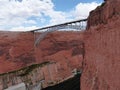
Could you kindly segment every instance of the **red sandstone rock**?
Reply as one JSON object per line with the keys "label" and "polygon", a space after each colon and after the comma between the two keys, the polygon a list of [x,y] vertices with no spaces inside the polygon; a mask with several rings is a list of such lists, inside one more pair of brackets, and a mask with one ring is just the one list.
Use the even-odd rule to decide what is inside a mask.
{"label": "red sandstone rock", "polygon": [[107,24],[116,20],[120,17],[120,7],[119,3],[120,5],[120,0],[106,0],[106,2],[105,2],[100,6],[98,6],[95,10],[91,11],[89,17],[88,16],[88,21],[87,28],[89,29],[91,27],[99,25],[103,25]]}
{"label": "red sandstone rock", "polygon": [[[40,62],[48,61],[56,63],[57,64],[53,64],[56,66],[50,65],[52,66],[48,66],[50,67],[50,71],[48,72],[52,73],[51,76],[47,74],[46,75],[45,77],[51,78],[53,80],[62,80],[72,75],[72,70],[76,68],[77,68],[79,71],[82,66],[82,63],[84,50],[83,44],[85,43],[81,40],[83,40],[83,33],[81,32],[55,32],[51,34],[50,34],[42,41],[40,43],[35,49],[36,61],[37,62],[42,63]],[[55,67],[57,71],[55,73]],[[49,79],[48,81],[50,81]]]}
{"label": "red sandstone rock", "polygon": [[32,63],[33,62],[35,62],[34,51],[33,44],[34,46],[33,41],[33,34],[29,33],[30,32],[26,33],[21,33],[13,32],[15,33],[9,32],[0,32],[0,73],[9,72],[9,71],[18,69],[24,66],[24,65],[28,65]]}
{"label": "red sandstone rock", "polygon": [[[56,32],[47,36],[40,44],[39,46],[35,48],[34,45],[34,39],[33,34],[28,32],[26,33],[8,32],[1,32],[0,35],[0,65],[1,63],[0,68],[0,73],[7,72],[18,69],[25,66],[35,63],[38,63],[43,62],[48,60],[49,61],[54,62],[58,62],[63,60],[63,62],[69,62],[72,67],[71,68],[79,67],[80,63],[79,64],[80,57],[82,61],[83,56],[82,58],[83,49],[82,44],[83,46],[82,38],[83,40],[83,35],[79,33],[82,33],[80,32],[60,32]],[[75,62],[75,63],[72,62],[76,61]],[[78,64],[77,66],[75,65]],[[9,62],[9,66],[8,64]],[[67,34],[69,35],[66,35]]]}
{"label": "red sandstone rock", "polygon": [[[45,79],[43,86],[43,87],[47,87],[48,85],[53,83],[54,84],[59,82],[67,78],[72,75],[73,75],[72,72],[75,68],[79,70],[81,69],[84,55],[84,51],[83,32],[55,32],[50,34],[41,41],[37,47],[34,46],[35,39],[35,35],[33,33],[29,32],[24,33],[10,32],[0,32],[0,74],[12,71],[17,70],[24,67],[28,66],[32,64],[42,63],[48,61],[52,64],[50,64],[45,66],[40,70],[38,70],[38,73],[42,73],[42,74]],[[40,75],[35,75],[34,71],[30,71],[32,72],[32,75],[26,75],[26,79],[25,80],[32,78],[32,82],[34,85],[36,81],[37,83],[37,80],[40,80],[41,74]],[[7,81],[7,79],[4,80],[4,74],[3,77],[1,75],[0,86],[1,88],[5,87],[10,86],[7,82],[9,82],[10,83],[13,81],[9,80]],[[5,75],[6,79],[8,77],[9,79],[10,75],[8,74]],[[18,78],[15,73],[13,77]],[[18,83],[19,80],[15,79],[17,80],[14,81]]]}
{"label": "red sandstone rock", "polygon": [[88,30],[86,31],[85,42],[85,51],[84,70],[81,79],[81,90],[120,90],[120,8],[119,3],[120,5],[120,0],[108,0],[103,4],[105,5],[100,6],[90,13],[90,15],[88,19]]}

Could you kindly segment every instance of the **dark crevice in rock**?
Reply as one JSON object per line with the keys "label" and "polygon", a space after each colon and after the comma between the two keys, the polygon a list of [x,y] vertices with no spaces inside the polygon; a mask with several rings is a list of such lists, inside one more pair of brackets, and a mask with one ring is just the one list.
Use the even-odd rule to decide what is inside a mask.
{"label": "dark crevice in rock", "polygon": [[81,74],[79,74],[74,77],[61,83],[54,86],[52,86],[42,89],[43,90],[80,90],[80,78]]}

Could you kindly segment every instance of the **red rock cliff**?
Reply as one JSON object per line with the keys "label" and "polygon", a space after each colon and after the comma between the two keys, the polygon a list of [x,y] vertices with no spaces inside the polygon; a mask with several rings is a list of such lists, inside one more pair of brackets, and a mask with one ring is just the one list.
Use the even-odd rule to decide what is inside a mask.
{"label": "red rock cliff", "polygon": [[84,47],[83,36],[83,32],[55,32],[51,34],[50,34],[41,42],[40,43],[35,49],[36,62],[40,62],[39,63],[47,61],[54,62],[56,62],[57,70],[58,73],[53,72],[55,71],[56,70],[52,69],[51,70],[52,73],[53,71],[52,77],[53,79],[62,78],[66,78],[71,75],[71,71],[76,68],[76,69],[80,70],[80,69],[82,66],[82,62],[84,55]]}
{"label": "red rock cliff", "polygon": [[119,3],[120,5],[120,0],[106,0],[102,5],[98,7],[90,13],[90,15],[88,19],[88,30],[86,31],[85,42],[85,52],[84,66],[84,70],[82,74],[81,81],[81,90],[120,90],[120,8]]}
{"label": "red rock cliff", "polygon": [[95,10],[91,11],[89,17],[88,16],[88,21],[87,28],[89,29],[91,27],[99,25],[104,25],[109,23],[113,23],[114,25],[114,21],[116,21],[118,17],[119,19],[120,13],[120,5],[119,7],[120,1],[118,0],[105,0],[105,1],[102,5],[97,7]]}
{"label": "red rock cliff", "polygon": [[[62,63],[62,60],[66,62],[67,59],[68,61],[73,67],[70,68],[78,67],[75,65],[78,64],[79,59],[76,58],[83,58],[82,53],[83,55],[83,43],[84,45],[83,38],[83,33],[81,32],[55,32],[51,34],[48,35],[44,40],[40,42],[39,46],[35,47],[34,48],[35,37],[34,39],[34,34],[30,32],[23,33],[13,32],[0,32],[0,69],[0,73],[2,73],[12,71],[18,69],[22,67],[28,66],[35,63],[41,63],[46,61],[57,62],[61,61]],[[8,64],[9,62],[9,66]]]}
{"label": "red rock cliff", "polygon": [[25,33],[11,32],[0,32],[0,73],[3,73],[15,70],[21,68],[21,67],[29,65],[33,63],[34,61],[35,63],[34,47],[33,48],[34,43],[33,40],[34,42],[33,34],[28,32],[29,33]]}
{"label": "red rock cliff", "polygon": [[[48,35],[41,41],[37,47],[34,46],[35,38],[35,34],[31,32],[17,33],[19,32],[0,32],[0,90],[4,89],[10,86],[23,82],[28,85],[32,84],[36,84],[36,82],[38,82],[43,79],[45,79],[44,82],[43,87],[46,87],[52,84],[55,84],[64,80],[65,79],[73,76],[73,73],[74,69],[80,70],[82,66],[82,62],[84,57],[84,51],[83,32],[55,32]],[[42,67],[35,69],[32,68],[34,67],[29,65],[36,64],[44,63],[45,62],[49,62],[49,64],[46,64]],[[29,68],[26,66],[31,66]],[[37,34],[41,35],[38,33],[37,33]],[[23,68],[25,67],[27,67],[27,68]],[[28,72],[29,70],[29,74]]]}

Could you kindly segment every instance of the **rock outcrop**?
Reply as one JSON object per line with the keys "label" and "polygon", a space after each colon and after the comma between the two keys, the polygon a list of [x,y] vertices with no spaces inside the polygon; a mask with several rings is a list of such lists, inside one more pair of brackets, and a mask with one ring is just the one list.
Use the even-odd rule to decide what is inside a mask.
{"label": "rock outcrop", "polygon": [[84,70],[82,74],[81,81],[81,90],[120,90],[120,8],[119,3],[120,5],[120,0],[106,0],[102,5],[98,7],[90,13],[90,15],[88,19],[88,30],[86,31],[85,40],[85,52],[84,66]]}
{"label": "rock outcrop", "polygon": [[[25,32],[21,33],[15,32],[1,32],[0,35],[0,75],[1,73],[0,80],[0,90],[11,86],[16,84],[24,82],[29,88],[33,88],[42,80],[44,81],[42,85],[42,87],[45,87],[56,84],[65,80],[65,79],[73,77],[75,71],[79,70],[79,72],[82,68],[82,63],[84,56],[84,47],[83,36],[83,32],[55,32],[48,35],[47,36],[44,40],[41,41],[37,47],[33,45],[36,39],[35,34],[31,32]],[[45,65],[41,67],[37,67],[40,65],[37,65],[45,62],[49,62],[49,64],[45,64]],[[40,35],[40,33],[37,33],[37,35]]]}
{"label": "rock outcrop", "polygon": [[33,63],[34,61],[35,63],[34,47],[33,48],[34,43],[33,40],[34,42],[33,34],[29,32],[27,33],[10,32],[9,32],[0,32],[0,73],[10,72],[11,71],[21,68],[21,67],[29,65]]}
{"label": "rock outcrop", "polygon": [[91,11],[89,16],[88,19],[87,29],[91,28],[89,27],[94,27],[103,25],[111,23],[114,24],[114,20],[115,22],[118,18],[119,20],[120,14],[120,6],[119,5],[120,1],[118,0],[105,0],[104,4],[103,2],[102,5],[97,7],[95,10]]}

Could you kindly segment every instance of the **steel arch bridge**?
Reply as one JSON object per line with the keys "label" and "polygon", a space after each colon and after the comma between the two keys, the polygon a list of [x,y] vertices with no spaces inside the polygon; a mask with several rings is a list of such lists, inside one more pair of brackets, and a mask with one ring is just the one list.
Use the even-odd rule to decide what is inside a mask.
{"label": "steel arch bridge", "polygon": [[[56,25],[44,27],[38,29],[32,30],[30,31],[34,33],[35,41],[34,46],[36,46],[37,47],[40,42],[41,41],[49,34],[55,31],[62,30],[62,29],[67,30],[78,30],[76,31],[81,30],[85,30],[87,25],[87,19],[80,19],[82,20],[78,20],[64,23]],[[38,34],[41,34],[37,37],[36,38],[36,33],[37,35],[39,31],[40,33]]]}

